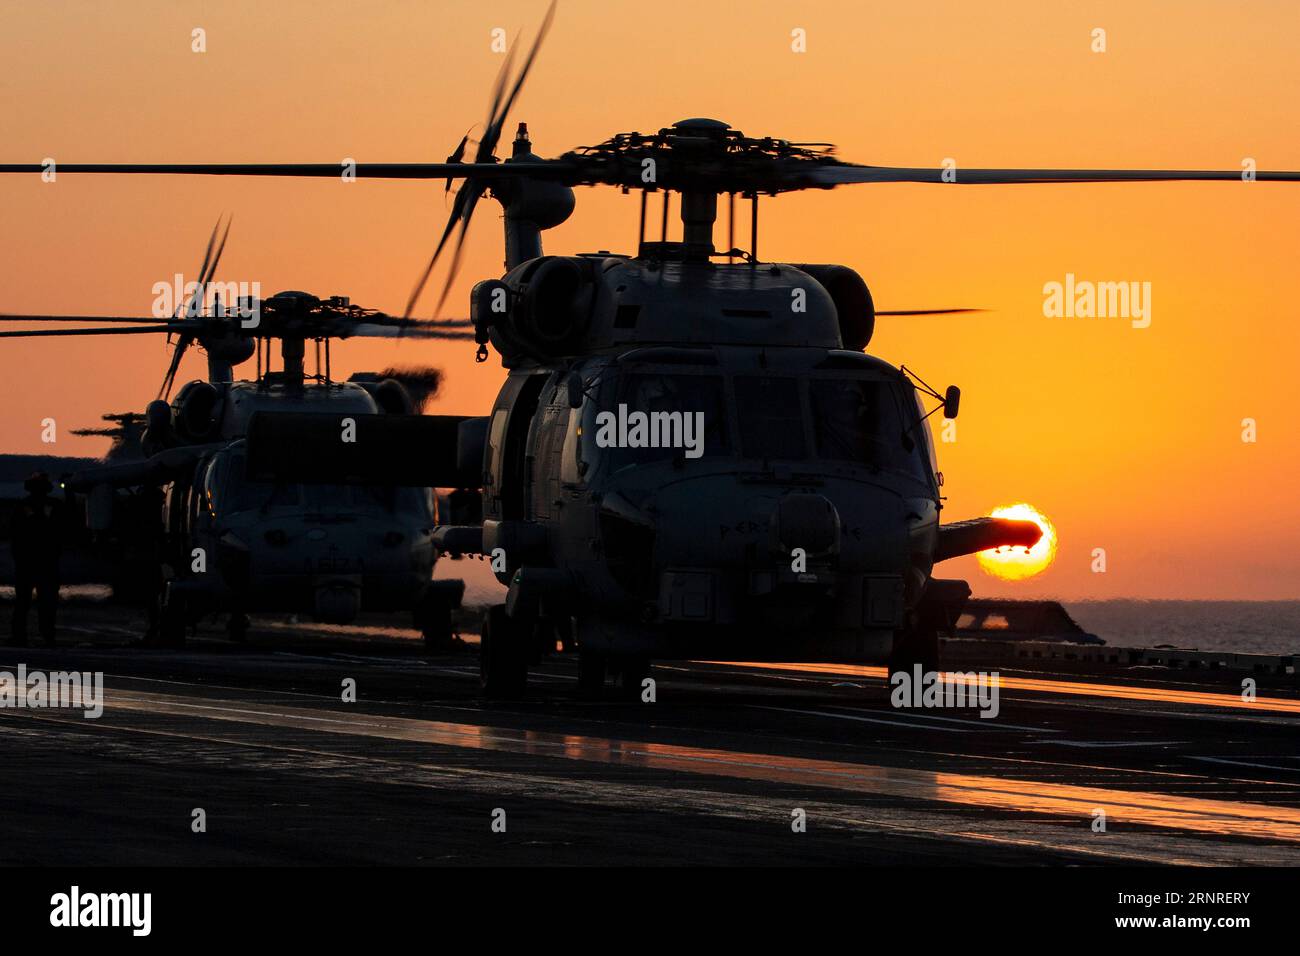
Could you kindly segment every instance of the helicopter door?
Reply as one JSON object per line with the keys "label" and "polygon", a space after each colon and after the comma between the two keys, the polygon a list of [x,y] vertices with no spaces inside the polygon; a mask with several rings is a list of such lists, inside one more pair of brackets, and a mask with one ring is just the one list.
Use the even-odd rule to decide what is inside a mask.
{"label": "helicopter door", "polygon": [[[528,485],[527,468],[529,461],[526,455],[529,432],[543,386],[549,377],[548,373],[535,373],[522,378],[514,390],[508,386],[502,397],[503,404],[495,410],[490,431],[490,464],[491,492],[488,503],[488,511],[497,515],[502,520],[521,520],[526,516]],[[497,425],[503,412],[505,416],[503,428]]]}
{"label": "helicopter door", "polygon": [[568,404],[566,388],[556,387],[539,418],[529,466],[531,510],[531,518],[549,518],[553,507],[552,503],[559,495],[559,482],[563,455],[571,410]]}
{"label": "helicopter door", "polygon": [[190,484],[189,493],[187,526],[191,537],[195,534],[205,514],[204,500],[205,496],[205,484],[204,480],[208,466],[208,460],[203,460],[196,467],[193,478]]}
{"label": "helicopter door", "polygon": [[180,560],[180,556],[186,552],[188,534],[189,478],[185,477],[174,480],[166,491],[166,536],[169,559],[175,561]]}

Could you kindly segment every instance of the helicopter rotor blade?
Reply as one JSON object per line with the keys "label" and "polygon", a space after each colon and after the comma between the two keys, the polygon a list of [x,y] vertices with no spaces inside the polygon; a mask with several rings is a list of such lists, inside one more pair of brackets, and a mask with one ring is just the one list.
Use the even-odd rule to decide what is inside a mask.
{"label": "helicopter rotor blade", "polygon": [[380,324],[396,328],[413,329],[469,329],[473,327],[472,319],[459,318],[455,319],[406,319],[380,312],[367,314],[362,316],[361,321],[368,324]]}
{"label": "helicopter rotor blade", "polygon": [[483,188],[472,181],[467,181],[456,195],[452,210],[449,216],[443,232],[432,255],[409,298],[404,309],[403,319],[409,318],[446,244],[455,230],[469,201],[470,196],[475,190]]}
{"label": "helicopter rotor blade", "polygon": [[988,310],[974,308],[949,308],[945,309],[901,310],[878,310],[873,313],[877,316],[923,316],[972,313],[981,313]]}
{"label": "helicopter rotor blade", "polygon": [[168,398],[180,365],[181,360],[193,337],[188,334],[182,334],[174,347],[170,361],[158,394],[158,399],[164,399]]}
{"label": "helicopter rotor blade", "polygon": [[337,333],[340,339],[355,337],[390,338],[406,337],[416,339],[455,340],[473,340],[475,333],[470,331],[441,328],[394,326],[361,322],[344,328]]}
{"label": "helicopter rotor blade", "polygon": [[[204,163],[174,164],[71,163],[58,165],[58,173],[138,174],[153,175],[214,175],[337,179],[345,172],[358,178],[398,180],[417,180],[460,179],[472,176],[490,178],[526,175],[547,179],[565,179],[579,172],[573,164],[560,160],[538,160],[506,168],[495,163],[365,163],[345,168],[339,163]],[[0,164],[0,174],[44,173],[49,171],[41,164]]]}
{"label": "helicopter rotor blade", "polygon": [[462,191],[469,193],[465,214],[461,220],[460,225],[448,270],[447,278],[434,310],[436,317],[441,311],[450,292],[453,281],[458,273],[462,258],[467,231],[472,213],[481,194],[478,184],[471,186],[467,183],[467,189]]}
{"label": "helicopter rotor blade", "polygon": [[79,329],[51,329],[0,331],[0,337],[10,338],[27,337],[74,336],[97,335],[161,333],[168,333],[172,331],[168,326],[160,325],[149,325],[145,326],[112,326],[99,328]]}
{"label": "helicopter rotor blade", "polygon": [[484,132],[477,144],[475,152],[475,162],[495,163],[495,143],[488,142],[500,110],[506,87],[513,65],[516,48],[513,43],[508,50],[493,86],[489,110],[484,125]]}
{"label": "helicopter rotor blade", "polygon": [[[214,276],[225,248],[233,216],[228,216],[218,244],[217,235],[221,229],[222,219],[218,218],[210,237],[200,269],[196,289],[184,306],[178,306],[178,317],[182,307],[187,316],[202,316],[205,306],[206,288]],[[169,396],[184,355],[195,339],[195,333],[187,331],[181,334],[176,343],[158,395],[158,399],[165,399]]]}
{"label": "helicopter rotor blade", "polygon": [[225,228],[218,245],[217,236],[221,228],[222,218],[219,217],[211,234],[199,272],[195,291],[183,306],[178,305],[177,317],[181,316],[182,309],[187,315],[202,314],[204,307],[205,290],[213,277],[225,247],[230,227],[230,219],[227,219]]}
{"label": "helicopter rotor blade", "polygon": [[417,328],[472,328],[474,323],[471,319],[423,319],[419,320],[407,320],[408,323],[414,322]]}
{"label": "helicopter rotor blade", "polygon": [[[994,169],[953,169],[842,165],[836,164],[810,170],[805,174],[814,185],[829,186],[865,183],[903,182],[957,184],[1056,184],[1122,182],[1204,181],[1243,181],[1243,170],[1059,169]],[[1259,181],[1300,181],[1300,171],[1256,171],[1252,176]]]}
{"label": "helicopter rotor blade", "polygon": [[203,277],[201,285],[205,286],[211,282],[214,277],[224,251],[232,222],[234,216],[226,216],[226,224],[219,244],[217,247],[211,263],[206,273]]}
{"label": "helicopter rotor blade", "polygon": [[[453,153],[447,157],[447,163],[462,163],[468,144],[470,130],[467,130]],[[445,184],[444,193],[449,192],[452,186],[453,180],[449,178]]]}
{"label": "helicopter rotor blade", "polygon": [[[521,68],[507,95],[505,90],[514,55],[514,44],[510,50],[494,85],[488,120],[476,151],[476,162],[468,165],[475,169],[486,167],[501,169],[495,159],[496,148],[509,117],[510,112],[536,59],[537,55],[554,19],[557,0],[552,1]],[[444,248],[459,224],[455,246],[443,289],[434,312],[435,317],[445,302],[460,266],[467,229],[478,201],[486,190],[486,184],[475,178],[467,178],[461,189],[437,246],[408,301],[404,316],[410,316]],[[536,164],[512,164],[509,171]]]}
{"label": "helicopter rotor blade", "polygon": [[[178,320],[182,315],[191,316],[202,311],[204,280],[209,268],[221,223],[220,215],[210,235],[198,273],[197,287],[194,293],[182,303],[177,303],[175,316]],[[191,336],[182,334],[175,346],[158,393],[160,399],[169,393],[182,357],[190,342]],[[198,310],[194,308],[196,298],[198,302]]]}
{"label": "helicopter rotor blade", "polygon": [[197,293],[200,297],[199,306],[200,315],[206,307],[206,292],[207,288],[214,278],[225,248],[229,233],[233,216],[227,216],[226,225],[219,244],[216,249],[211,262],[205,274],[201,277]]}
{"label": "helicopter rotor blade", "polygon": [[171,319],[145,316],[137,317],[112,316],[66,315],[34,315],[0,314],[0,322],[52,322],[111,323],[137,324],[152,322],[166,325],[175,321]]}
{"label": "helicopter rotor blade", "polygon": [[556,10],[557,0],[552,0],[545,16],[518,76],[507,98],[490,126],[486,129],[479,148],[478,159],[481,163],[495,155],[495,149],[514,103],[534,63],[541,46],[553,22]]}
{"label": "helicopter rotor blade", "polygon": [[[209,239],[200,268],[197,274],[199,289],[196,294],[201,294],[203,278],[206,275],[221,224],[220,216],[215,224]],[[183,303],[178,303],[174,314],[174,318],[180,318],[182,314],[188,312],[194,298],[193,295]]]}

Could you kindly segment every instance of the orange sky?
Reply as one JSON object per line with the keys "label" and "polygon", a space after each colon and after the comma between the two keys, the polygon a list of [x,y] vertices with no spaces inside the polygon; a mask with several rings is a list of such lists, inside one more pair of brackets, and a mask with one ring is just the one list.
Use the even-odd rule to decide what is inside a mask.
{"label": "orange sky", "polygon": [[[881,320],[871,351],[965,392],[956,443],[939,445],[951,520],[1024,499],[1050,515],[1062,538],[1055,566],[1027,583],[992,582],[969,559],[945,565],[944,574],[970,576],[980,594],[1077,597],[1300,598],[1300,445],[1290,413],[1300,339],[1291,298],[1300,186],[1231,183],[1013,187],[865,186],[782,197],[765,205],[760,254],[774,260],[843,262],[863,272],[881,308],[980,306],[988,315]],[[1300,168],[1300,71],[1294,65],[1300,6],[1285,2],[947,3],[875,5],[856,2],[711,4],[670,0],[648,5],[562,0],[554,29],[513,117],[527,121],[543,156],[629,129],[653,130],[685,116],[717,116],[751,134],[836,142],[844,159],[899,165],[1150,166]],[[6,161],[441,161],[482,114],[501,58],[490,51],[491,28],[535,28],[542,2],[93,2],[0,7],[0,153]],[[347,295],[366,306],[400,311],[447,213],[441,185],[68,176],[46,185],[33,176],[0,181],[0,310],[148,314],[153,283],[195,270],[218,213],[235,215],[220,279]],[[0,342],[0,450],[98,454],[105,441],[65,435],[109,410],[139,409],[155,395],[167,355],[160,338]],[[363,342],[337,346],[334,366],[345,373],[397,362],[441,364],[448,374],[439,412],[482,413],[503,377],[498,361],[476,367],[471,344]],[[1124,320],[1045,319],[1042,286],[1070,272],[1082,279],[1152,282],[1153,325],[1136,331]],[[576,216],[546,237],[548,251],[633,250],[636,197],[582,189]],[[486,203],[476,221],[448,314],[464,314],[472,281],[501,271],[498,207]],[[53,416],[63,431],[55,448],[40,444],[40,420]],[[191,53],[192,28],[207,29],[208,53]],[[1258,443],[1242,443],[1240,421],[1258,419]],[[1107,29],[1108,52],[1090,52],[1092,28]],[[1107,549],[1108,573],[1090,571],[1092,549]],[[790,51],[791,29],[807,30],[807,53]],[[196,353],[181,376],[204,372]]]}

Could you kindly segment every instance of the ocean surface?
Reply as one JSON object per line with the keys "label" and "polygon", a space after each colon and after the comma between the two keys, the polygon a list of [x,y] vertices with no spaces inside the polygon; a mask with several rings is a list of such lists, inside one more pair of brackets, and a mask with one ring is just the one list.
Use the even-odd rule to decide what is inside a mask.
{"label": "ocean surface", "polygon": [[1151,647],[1161,645],[1172,645],[1180,648],[1243,653],[1278,654],[1300,654],[1300,601],[1256,601],[1112,600],[1062,602],[1075,621],[1083,628],[1113,645]]}
{"label": "ocean surface", "polygon": [[[1280,601],[1129,600],[1061,602],[1080,627],[1113,645],[1153,647],[1164,644],[1188,649],[1259,654],[1300,654],[1300,600]],[[504,601],[505,590],[491,575],[487,562],[469,560],[437,562],[434,577],[459,577],[466,581],[465,603],[479,606]]]}
{"label": "ocean surface", "polygon": [[[1060,603],[1081,627],[1112,645],[1146,647],[1169,645],[1181,648],[1243,653],[1300,655],[1300,601],[1209,601],[1132,599],[1103,601],[1065,601]],[[484,606],[504,600],[505,590],[489,575],[464,573],[474,566],[466,562],[438,562],[435,578],[462,576],[468,579],[464,602],[466,606]],[[67,586],[60,589],[64,598],[107,599],[110,589],[97,585]],[[0,602],[7,604],[13,599],[13,587],[0,586]],[[405,632],[406,628],[380,628],[381,631]],[[460,575],[447,572],[459,564]],[[7,626],[8,609],[1,610]]]}

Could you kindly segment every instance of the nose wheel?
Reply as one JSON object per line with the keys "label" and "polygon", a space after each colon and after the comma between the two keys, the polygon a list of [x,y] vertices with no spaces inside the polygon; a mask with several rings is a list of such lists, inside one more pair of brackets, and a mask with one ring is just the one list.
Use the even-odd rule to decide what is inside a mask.
{"label": "nose wheel", "polygon": [[425,652],[433,654],[444,653],[455,645],[451,602],[439,594],[431,593],[422,599],[414,614],[415,624],[422,634]]}

